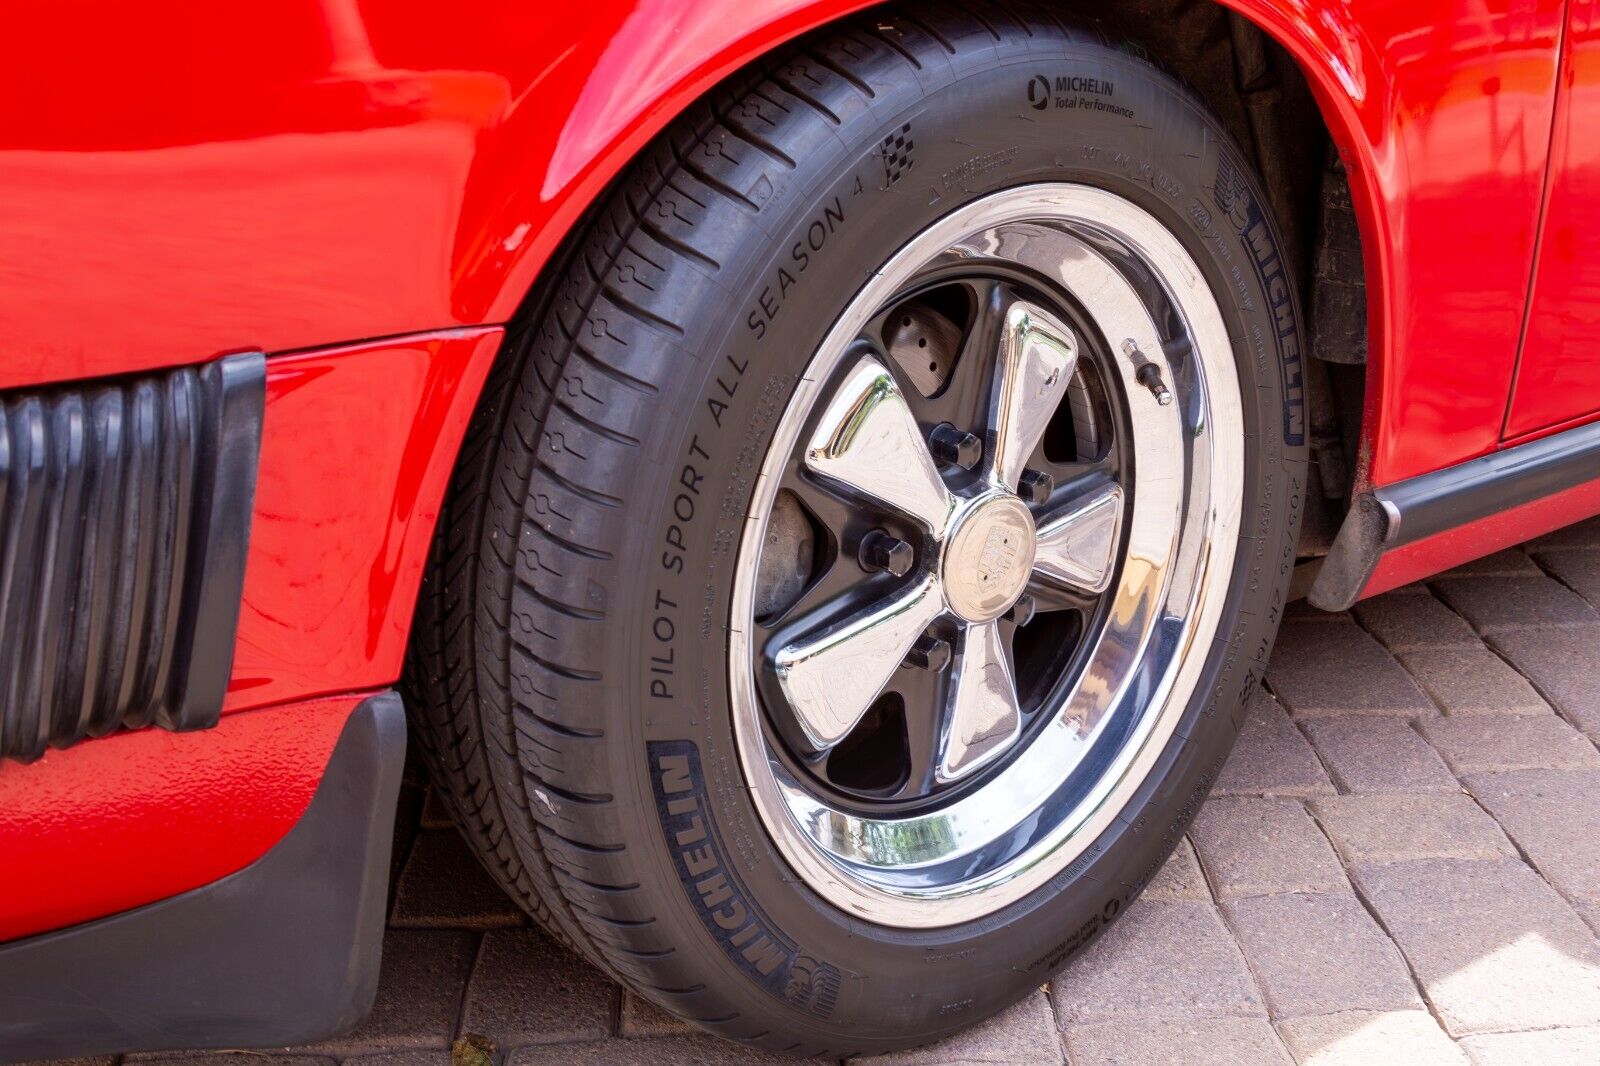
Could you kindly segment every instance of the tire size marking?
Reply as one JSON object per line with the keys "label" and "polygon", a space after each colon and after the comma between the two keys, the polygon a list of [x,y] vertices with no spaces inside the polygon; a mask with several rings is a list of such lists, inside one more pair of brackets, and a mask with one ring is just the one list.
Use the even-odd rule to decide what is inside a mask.
{"label": "tire size marking", "polygon": [[759,986],[789,1005],[820,1018],[828,1018],[835,1008],[841,980],[837,969],[806,954],[780,932],[751,897],[734,869],[706,803],[706,789],[697,746],[688,740],[650,741],[647,746],[656,808],[676,872],[701,922],[729,959]]}
{"label": "tire size marking", "polygon": [[[1185,189],[1180,181],[1149,161],[1137,161],[1127,152],[1121,149],[1085,143],[1082,147],[1081,156],[1083,161],[1100,166],[1108,166],[1115,169],[1131,180],[1146,184],[1176,203],[1182,202]],[[1065,166],[1059,158],[1056,164]]]}

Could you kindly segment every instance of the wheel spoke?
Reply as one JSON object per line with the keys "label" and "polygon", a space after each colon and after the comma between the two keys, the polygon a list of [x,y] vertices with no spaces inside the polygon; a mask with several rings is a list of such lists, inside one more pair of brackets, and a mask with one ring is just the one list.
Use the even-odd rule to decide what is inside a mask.
{"label": "wheel spoke", "polygon": [[1057,510],[1039,525],[1033,573],[1044,580],[1088,593],[1101,593],[1108,586],[1113,572],[1123,505],[1123,494],[1120,486],[1113,483],[1101,483]]}
{"label": "wheel spoke", "polygon": [[944,608],[936,578],[930,574],[893,598],[877,604],[815,634],[804,636],[779,648],[772,661],[779,685],[794,715],[799,733],[815,753],[827,750],[847,736],[870,707],[920,635]]}
{"label": "wheel spoke", "polygon": [[970,626],[965,634],[941,740],[937,776],[944,783],[966,776],[1006,750],[1013,743],[1022,725],[1014,679],[1005,653],[1000,626],[996,621]]}
{"label": "wheel spoke", "polygon": [[828,405],[806,449],[805,464],[812,472],[920,520],[938,537],[943,535],[954,505],[952,497],[941,478],[921,430],[889,370],[875,356],[862,357]]}
{"label": "wheel spoke", "polygon": [[1067,391],[1078,358],[1078,345],[1072,332],[1059,318],[1035,304],[1019,299],[1006,307],[996,360],[996,382],[990,414],[991,434],[989,453],[991,476],[996,483],[1015,489],[1027,463]]}

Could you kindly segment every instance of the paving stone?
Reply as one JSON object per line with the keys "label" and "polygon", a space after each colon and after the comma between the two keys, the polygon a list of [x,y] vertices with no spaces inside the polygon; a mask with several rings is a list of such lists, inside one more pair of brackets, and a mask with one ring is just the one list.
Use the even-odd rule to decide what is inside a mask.
{"label": "paving stone", "polygon": [[390,925],[397,928],[503,928],[527,925],[527,917],[490,877],[458,832],[452,829],[423,831],[418,836],[398,880]]}
{"label": "paving stone", "polygon": [[1301,1066],[1368,1066],[1379,1063],[1412,1066],[1464,1066],[1466,1057],[1429,1014],[1423,1011],[1369,1012],[1360,1011],[1289,1020],[1278,1024],[1279,1032]]}
{"label": "paving stone", "polygon": [[1239,738],[1213,789],[1213,796],[1260,795],[1304,796],[1334,793],[1333,786],[1312,749],[1278,702],[1263,690],[1251,699]]}
{"label": "paving stone", "polygon": [[1600,548],[1600,516],[1596,516],[1551,532],[1535,539],[1526,546],[1535,551],[1547,548],[1570,547],[1593,547]]}
{"label": "paving stone", "polygon": [[597,971],[537,929],[491,931],[485,935],[469,984],[461,1029],[486,1036],[503,1049],[526,1044],[599,1039],[609,1034],[616,986]]}
{"label": "paving stone", "polygon": [[1550,713],[1550,709],[1527,680],[1480,641],[1470,645],[1447,648],[1433,648],[1401,654],[1399,660],[1434,703],[1447,715],[1508,714]]}
{"label": "paving stone", "polygon": [[1209,902],[1211,898],[1209,888],[1197,860],[1191,841],[1186,836],[1181,841],[1170,858],[1145,887],[1140,898],[1147,900],[1180,901],[1184,900]]}
{"label": "paving stone", "polygon": [[622,998],[619,1016],[619,1035],[626,1037],[648,1037],[695,1034],[699,1031],[690,1023],[675,1017],[624,989],[621,993]]}
{"label": "paving stone", "polygon": [[1264,1004],[1242,956],[1215,907],[1205,903],[1140,901],[1052,982],[1051,996],[1064,1027],[1132,1014],[1164,1020],[1176,1017],[1262,1015]]}
{"label": "paving stone", "polygon": [[1600,944],[1556,892],[1523,863],[1512,861],[1433,860],[1353,866],[1354,880],[1406,956],[1443,1025],[1451,1035],[1600,1024]]}
{"label": "paving stone", "polygon": [[1600,605],[1600,548],[1579,549],[1551,549],[1540,552],[1537,557],[1541,565],[1560,581],[1571,588],[1592,606]]}
{"label": "paving stone", "polygon": [[1274,1030],[1265,1020],[1244,1018],[1178,1018],[1174,1019],[1129,1019],[1068,1028],[1065,1034],[1069,1061],[1076,1066],[1145,1066],[1152,1063],[1181,1063],[1185,1066],[1283,1066],[1293,1063]]}
{"label": "paving stone", "polygon": [[1600,934],[1600,901],[1580,901],[1573,902],[1573,908],[1598,936]]}
{"label": "paving stone", "polygon": [[1299,621],[1283,624],[1268,668],[1268,680],[1275,695],[1296,716],[1351,714],[1419,715],[1436,713],[1431,704],[1396,660],[1366,632],[1351,622],[1323,623]]}
{"label": "paving stone", "polygon": [[1352,616],[1347,612],[1330,612],[1314,607],[1306,599],[1297,599],[1285,604],[1283,617],[1285,622],[1309,621],[1314,622],[1349,622]]}
{"label": "paving stone", "polygon": [[1393,652],[1398,653],[1420,649],[1480,644],[1478,637],[1468,624],[1421,585],[1411,585],[1359,603],[1354,608],[1356,616],[1367,630]]}
{"label": "paving stone", "polygon": [[[225,1051],[221,1052],[179,1053],[135,1053],[121,1056],[124,1063],[138,1063],[142,1066],[331,1066],[333,1059],[314,1055],[280,1054],[250,1051]],[[31,1061],[25,1066],[111,1066],[118,1060],[114,1055],[94,1058]],[[371,1060],[364,1058],[357,1061],[366,1066]]]}
{"label": "paving stone", "polygon": [[[453,1056],[449,1050],[415,1050],[384,1053],[354,1057],[343,1060],[343,1066],[452,1066]],[[254,1059],[249,1062],[241,1062],[237,1066],[254,1066]]]}
{"label": "paving stone", "polygon": [[343,1055],[394,1050],[449,1048],[462,996],[479,938],[477,933],[459,931],[390,929],[384,939],[382,965],[374,1007],[355,1029],[306,1050]]}
{"label": "paving stone", "polygon": [[1438,755],[1408,721],[1352,716],[1308,721],[1305,725],[1314,747],[1341,790],[1356,793],[1427,792],[1459,792],[1459,784]]}
{"label": "paving stone", "polygon": [[1508,631],[1492,635],[1490,641],[1518,670],[1531,681],[1546,700],[1591,737],[1600,735],[1600,626],[1584,626],[1562,629]]}
{"label": "paving stone", "polygon": [[1064,1064],[1065,1058],[1050,1003],[1045,992],[1041,990],[993,1018],[947,1039],[925,1047],[897,1053],[850,1060],[882,1066],[942,1066],[946,1064]]}
{"label": "paving stone", "polygon": [[1568,898],[1590,901],[1600,900],[1600,770],[1538,769],[1468,776],[1466,783],[1474,795],[1491,812],[1538,870]]}
{"label": "paving stone", "polygon": [[1399,952],[1351,892],[1283,894],[1230,901],[1222,906],[1236,937],[1264,991],[1269,1011],[1275,1019],[1355,1009],[1387,1010],[1423,1007]]}
{"label": "paving stone", "polygon": [[1578,769],[1600,768],[1600,754],[1593,744],[1562,718],[1549,713],[1526,716],[1489,715],[1466,718],[1441,718],[1422,721],[1419,728],[1449,766],[1458,774],[1544,768]]}
{"label": "paving stone", "polygon": [[1210,801],[1201,810],[1189,834],[1218,899],[1222,900],[1275,893],[1344,890],[1348,884],[1335,854],[1323,834],[1299,803],[1285,800],[1221,798]]}
{"label": "paving stone", "polygon": [[1520,629],[1581,625],[1600,623],[1600,614],[1574,593],[1549,577],[1539,576],[1485,576],[1440,578],[1434,585],[1443,599],[1481,633],[1491,634]]}
{"label": "paving stone", "polygon": [[1513,547],[1492,553],[1460,565],[1441,575],[1447,578],[1470,576],[1538,576],[1541,572],[1539,568],[1521,547]]}
{"label": "paving stone", "polygon": [[1458,792],[1446,795],[1360,795],[1317,799],[1310,807],[1346,863],[1378,863],[1431,858],[1481,859],[1518,857],[1515,849],[1495,821],[1469,796]]}
{"label": "paving stone", "polygon": [[791,1056],[782,1056],[755,1051],[709,1035],[646,1040],[612,1039],[579,1044],[535,1045],[515,1050],[505,1057],[506,1066],[753,1066],[757,1064],[791,1064],[800,1061]]}
{"label": "paving stone", "polygon": [[1475,1066],[1551,1066],[1600,1062],[1600,1028],[1569,1028],[1520,1033],[1487,1034],[1465,1038],[1461,1044]]}

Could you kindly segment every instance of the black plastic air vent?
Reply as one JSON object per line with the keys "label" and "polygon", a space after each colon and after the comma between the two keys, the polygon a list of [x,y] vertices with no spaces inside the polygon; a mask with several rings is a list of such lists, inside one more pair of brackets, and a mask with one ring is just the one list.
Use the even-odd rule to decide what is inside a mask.
{"label": "black plastic air vent", "polygon": [[122,728],[156,725],[179,731],[216,724],[231,668],[255,486],[264,402],[265,359],[257,352],[155,374],[0,394],[0,757],[31,761],[49,746],[61,747]]}

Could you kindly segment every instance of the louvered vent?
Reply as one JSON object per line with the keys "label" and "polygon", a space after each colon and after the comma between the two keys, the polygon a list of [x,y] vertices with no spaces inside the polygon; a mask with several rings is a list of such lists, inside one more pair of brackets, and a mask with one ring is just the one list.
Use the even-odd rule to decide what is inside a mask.
{"label": "louvered vent", "polygon": [[264,405],[265,360],[258,352],[156,374],[0,395],[0,756],[32,761],[46,750],[117,730],[154,724],[181,731],[216,724],[228,679],[240,601]]}

